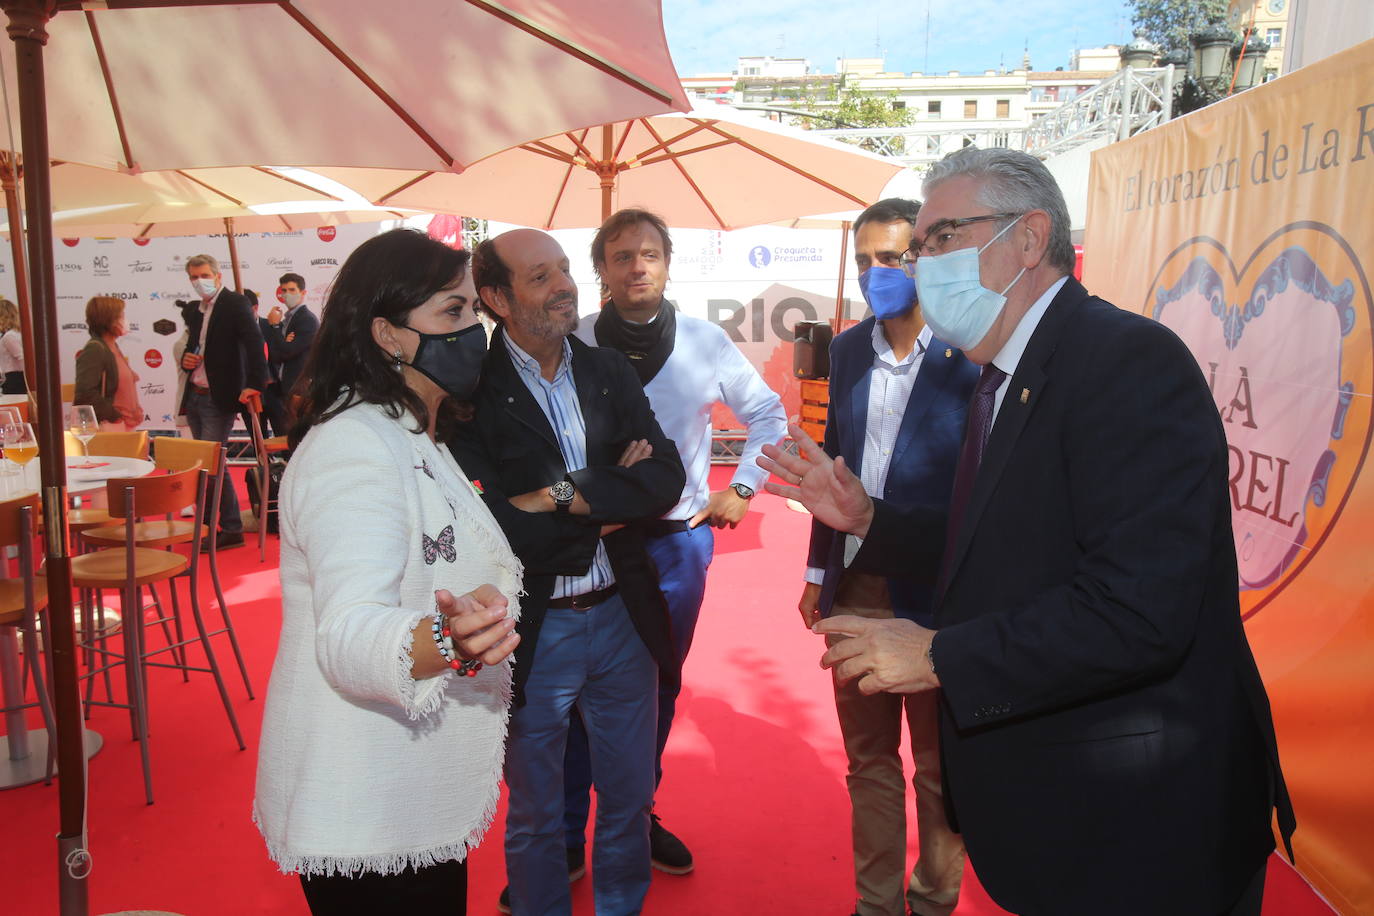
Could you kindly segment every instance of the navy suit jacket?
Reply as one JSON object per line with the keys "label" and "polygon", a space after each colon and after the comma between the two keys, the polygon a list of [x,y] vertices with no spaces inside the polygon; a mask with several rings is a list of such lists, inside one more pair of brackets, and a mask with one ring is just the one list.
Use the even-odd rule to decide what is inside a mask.
{"label": "navy suit jacket", "polygon": [[[263,335],[267,345],[270,358],[280,384],[283,398],[289,397],[303,369],[319,327],[319,319],[303,304],[277,327],[273,327],[263,319]],[[286,337],[294,333],[294,338],[287,342]]]}
{"label": "navy suit jacket", "polygon": [[[958,350],[933,337],[917,373],[890,460],[882,498],[895,506],[923,505],[944,515],[948,506],[966,422],[967,406],[980,371]],[[823,449],[832,457],[842,456],[857,475],[862,466],[870,384],[875,353],[871,337],[876,320],[872,315],[840,335],[831,343],[830,395]],[[902,574],[887,577],[895,616],[912,619],[928,627],[933,625],[932,606],[941,550],[935,546],[919,561],[910,562]],[[845,537],[813,519],[808,565],[826,570],[819,604],[822,616],[829,616],[842,572]]]}
{"label": "navy suit jacket", "polygon": [[[1268,699],[1242,625],[1228,483],[1229,454],[1225,432],[1202,371],[1184,343],[1163,325],[1096,299],[1071,277],[1052,301],[1028,342],[993,426],[963,519],[949,551],[947,586],[937,605],[933,660],[942,691],[941,740],[946,795],[982,884],[1000,905],[1016,913],[1211,916],[1231,906],[1275,845],[1269,826],[1273,810],[1286,839],[1295,821],[1282,776]],[[898,568],[944,537],[944,519],[880,502],[854,567]]]}

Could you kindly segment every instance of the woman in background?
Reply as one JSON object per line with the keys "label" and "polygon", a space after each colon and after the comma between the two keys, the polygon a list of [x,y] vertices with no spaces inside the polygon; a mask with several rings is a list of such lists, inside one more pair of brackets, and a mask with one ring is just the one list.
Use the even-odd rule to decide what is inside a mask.
{"label": "woman in background", "polygon": [[90,299],[86,306],[86,321],[90,339],[77,355],[74,405],[92,404],[103,431],[133,431],[142,424],[144,417],[137,390],[138,376],[133,372],[117,344],[117,339],[127,333],[124,300],[114,297],[97,296]]}
{"label": "woman in background", "polygon": [[331,289],[305,375],[310,379],[280,492],[282,631],[266,700],[253,812],[272,858],[283,872],[299,874],[312,913],[465,913],[467,854],[480,842],[496,811],[512,679],[507,658],[519,640],[514,625],[523,569],[475,488],[435,436],[475,388],[487,342],[476,316],[467,256],[412,230],[394,230],[366,241],[345,261]]}
{"label": "woman in background", "polygon": [[17,306],[11,300],[0,298],[0,372],[3,376],[3,386],[0,386],[0,394],[27,394],[27,388],[24,374],[25,370],[22,337],[19,328],[19,314]]}

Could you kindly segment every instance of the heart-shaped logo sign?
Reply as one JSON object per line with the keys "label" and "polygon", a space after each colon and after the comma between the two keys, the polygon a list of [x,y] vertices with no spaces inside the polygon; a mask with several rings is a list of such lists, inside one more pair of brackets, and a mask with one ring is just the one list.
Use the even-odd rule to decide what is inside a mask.
{"label": "heart-shaped logo sign", "polygon": [[1370,352],[1374,305],[1368,280],[1353,248],[1330,226],[1304,221],[1278,229],[1238,267],[1225,245],[1211,238],[1194,238],[1180,246],[1162,264],[1142,311],[1174,330],[1191,349],[1207,379],[1225,427],[1229,445],[1229,482],[1243,615],[1252,616],[1295,579],[1320,549],[1339,518],[1368,452],[1374,414],[1369,398],[1354,395],[1370,391],[1374,362]]}

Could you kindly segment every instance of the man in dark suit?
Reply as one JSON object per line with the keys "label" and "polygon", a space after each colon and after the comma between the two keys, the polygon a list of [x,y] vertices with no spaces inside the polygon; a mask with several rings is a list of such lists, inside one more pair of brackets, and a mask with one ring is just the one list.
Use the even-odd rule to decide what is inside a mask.
{"label": "man in dark suit", "polygon": [[570,913],[570,870],[564,843],[564,752],[572,708],[576,706],[588,732],[597,802],[594,883],[598,912],[639,913],[650,881],[649,810],[653,800],[658,668],[672,659],[667,611],[640,529],[626,523],[658,518],[678,501],[686,477],[676,447],[663,435],[629,361],[617,351],[588,347],[571,335],[578,321],[577,292],[565,253],[549,235],[533,230],[514,230],[479,245],[474,254],[474,277],[484,309],[498,321],[474,400],[475,416],[449,440],[455,455],[497,518],[526,570],[519,631],[521,639],[506,759],[506,777],[510,790],[505,846],[511,909],[516,914]]}
{"label": "man in dark suit", "polygon": [[[817,631],[849,636],[827,651],[822,663],[867,693],[939,690],[946,797],[980,878],[997,903],[1018,914],[1259,914],[1274,811],[1288,847],[1295,822],[1280,768],[1268,700],[1240,620],[1225,433],[1203,376],[1186,346],[1164,326],[1093,297],[1069,275],[1074,263],[1063,196],[1042,163],[1019,151],[967,149],[938,163],[928,174],[913,254],[923,313],[936,332],[984,367],[974,394],[951,506],[935,632],[910,621],[831,617]],[[871,500],[843,462],[816,453],[796,428],[806,459],[769,454],[788,486],[769,484],[770,491],[799,496],[827,524],[865,538],[853,566],[876,571],[911,565],[941,540],[946,524],[936,512]]]}
{"label": "man in dark suit", "polygon": [[[895,197],[869,206],[854,223],[854,253],[862,290],[873,314],[834,339],[830,351],[829,399],[824,450],[860,470],[865,491],[896,505],[923,505],[942,513],[948,503],[965,424],[966,406],[979,371],[960,353],[933,335],[917,304],[915,283],[900,266],[899,257],[910,245],[921,205]],[[856,898],[855,916],[906,916],[947,916],[957,903],[964,861],[963,843],[947,822],[942,799],[936,695],[932,692],[864,695],[854,684],[835,683],[835,700],[847,757]],[[798,607],[808,628],[824,617],[847,614],[876,619],[907,619],[931,628],[934,575],[879,576],[849,568],[858,540],[813,519],[806,580]],[[908,723],[913,760],[920,855],[906,887],[906,792],[900,748],[903,718]]]}
{"label": "man in dark suit", "polygon": [[319,320],[304,302],[306,286],[303,277],[295,272],[281,275],[279,286],[285,308],[274,306],[267,315],[264,335],[268,348],[270,358],[278,377],[282,397],[289,411],[291,391],[302,371],[319,326]]}
{"label": "man in dark suit", "polygon": [[[217,260],[203,253],[187,259],[187,275],[200,301],[201,322],[193,328],[180,368],[189,374],[182,407],[194,438],[226,442],[241,406],[266,387],[268,376],[264,342],[250,304],[244,296],[224,288]],[[215,537],[218,550],[243,544],[242,525],[237,496],[231,479],[226,473],[219,510],[219,531]]]}

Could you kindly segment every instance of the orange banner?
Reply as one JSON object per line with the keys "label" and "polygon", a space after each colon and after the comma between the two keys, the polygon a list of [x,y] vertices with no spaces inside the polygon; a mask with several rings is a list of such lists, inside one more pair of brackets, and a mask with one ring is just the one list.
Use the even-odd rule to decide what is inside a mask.
{"label": "orange banner", "polygon": [[1272,701],[1284,769],[1297,812],[1297,869],[1342,913],[1374,913],[1374,474],[1367,466],[1374,422],[1374,307],[1370,274],[1374,258],[1374,44],[1370,42],[1093,154],[1084,257],[1086,287],[1122,307],[1142,312],[1171,327],[1188,343],[1209,381],[1231,443],[1230,482],[1243,614]]}

